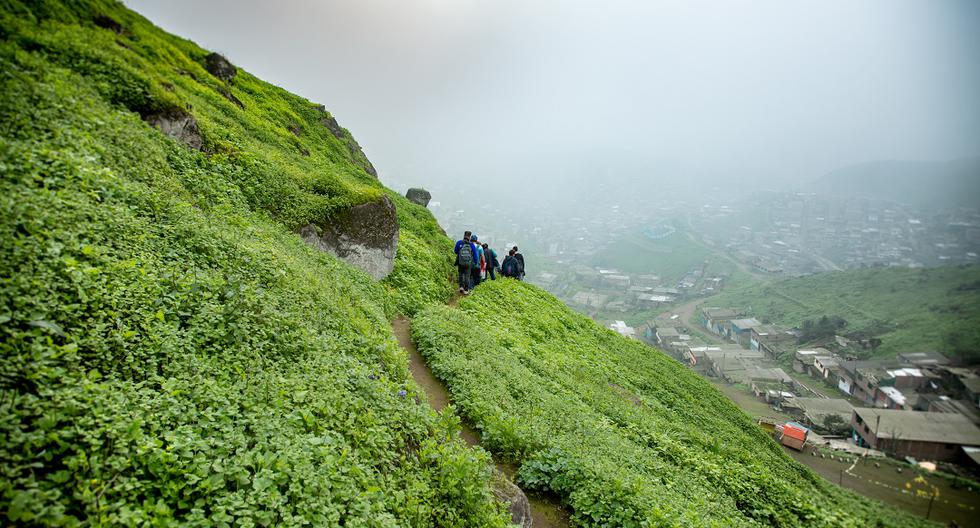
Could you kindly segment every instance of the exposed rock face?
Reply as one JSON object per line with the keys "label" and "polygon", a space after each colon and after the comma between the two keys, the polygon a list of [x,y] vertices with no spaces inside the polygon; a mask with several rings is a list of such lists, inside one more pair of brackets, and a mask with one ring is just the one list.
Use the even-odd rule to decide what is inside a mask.
{"label": "exposed rock face", "polygon": [[237,73],[237,68],[222,55],[213,52],[205,58],[205,66],[208,72],[225,82],[229,82],[234,78]]}
{"label": "exposed rock face", "polygon": [[331,219],[329,224],[322,226],[308,224],[300,229],[300,235],[306,242],[323,251],[331,253],[366,272],[377,280],[383,279],[393,270],[399,231],[395,206],[388,197],[384,196],[378,201],[370,202],[350,208]]}
{"label": "exposed rock face", "polygon": [[122,34],[124,28],[120,23],[111,17],[103,14],[99,14],[92,20],[97,26],[114,32],[117,34]]}
{"label": "exposed rock face", "polygon": [[164,113],[147,115],[144,118],[149,124],[161,130],[164,134],[181,142],[193,149],[197,150],[201,150],[203,145],[203,140],[197,123],[194,117],[188,113],[178,110],[174,110]]}
{"label": "exposed rock face", "polygon": [[227,87],[220,87],[218,90],[220,94],[224,97],[229,101],[237,106],[242,109],[244,109],[244,105],[242,101],[235,97]]}
{"label": "exposed rock face", "polygon": [[512,482],[502,473],[498,470],[494,470],[494,474],[491,481],[495,498],[500,501],[506,503],[514,524],[522,528],[532,528],[532,518],[530,504],[526,496],[520,488]]}
{"label": "exposed rock face", "polygon": [[415,203],[424,207],[427,207],[427,205],[431,199],[431,193],[424,189],[418,188],[410,188],[406,194],[406,198]]}

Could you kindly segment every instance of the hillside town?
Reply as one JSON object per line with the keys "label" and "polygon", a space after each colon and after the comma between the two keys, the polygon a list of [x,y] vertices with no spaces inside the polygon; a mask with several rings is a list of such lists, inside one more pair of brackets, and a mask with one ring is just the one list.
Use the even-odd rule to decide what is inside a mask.
{"label": "hillside town", "polygon": [[770,408],[775,433],[783,444],[801,451],[805,445],[825,445],[862,454],[871,452],[902,460],[935,464],[952,473],[973,476],[980,474],[980,366],[960,364],[935,351],[911,351],[886,360],[857,360],[857,344],[841,336],[832,336],[818,346],[799,346],[800,329],[781,328],[747,317],[732,308],[701,306],[691,324],[668,315],[637,328],[617,324],[612,329],[654,345],[704,376],[750,395]]}

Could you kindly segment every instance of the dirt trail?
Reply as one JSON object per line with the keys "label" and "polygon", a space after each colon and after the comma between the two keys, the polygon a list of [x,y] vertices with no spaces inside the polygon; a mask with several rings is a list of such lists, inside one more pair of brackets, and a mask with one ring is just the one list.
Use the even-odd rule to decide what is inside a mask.
{"label": "dirt trail", "polygon": [[[399,344],[409,355],[409,368],[414,380],[424,391],[429,404],[437,411],[441,411],[452,401],[445,386],[434,376],[417,349],[411,337],[411,321],[403,316],[392,321],[393,332]],[[533,493],[526,493],[531,510],[532,526],[536,528],[564,528],[570,526],[570,516],[555,497],[544,496]],[[470,446],[479,445],[480,437],[468,423],[462,421],[460,435]],[[496,468],[510,479],[514,480],[517,468],[513,465],[500,463],[494,460]],[[454,305],[459,300],[457,296],[450,304]]]}

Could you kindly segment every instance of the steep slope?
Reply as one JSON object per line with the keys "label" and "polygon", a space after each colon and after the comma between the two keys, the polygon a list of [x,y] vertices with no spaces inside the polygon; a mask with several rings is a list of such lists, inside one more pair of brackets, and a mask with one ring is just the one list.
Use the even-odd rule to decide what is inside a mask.
{"label": "steep slope", "polygon": [[737,308],[752,316],[790,327],[799,327],[805,319],[815,320],[825,315],[843,317],[849,324],[841,333],[877,336],[883,343],[875,350],[864,351],[868,356],[891,357],[900,352],[938,350],[950,356],[976,357],[980,346],[980,265],[915,269],[897,268],[874,268],[825,273],[761,284],[751,284],[724,292],[705,302],[713,306],[727,306]]}
{"label": "steep slope", "polygon": [[526,488],[555,492],[575,510],[573,520],[588,526],[909,526],[927,523],[836,487],[790,459],[752,421],[706,381],[662,353],[601,328],[541,290],[524,283],[502,280],[479,286],[474,295],[461,301],[458,309],[436,306],[424,310],[413,322],[415,341],[436,375],[444,380],[463,414],[481,431],[483,445],[519,464],[519,481]]}
{"label": "steep slope", "polygon": [[[191,525],[504,526],[506,517],[488,487],[491,469],[486,453],[464,446],[451,415],[438,415],[421,401],[387,323],[390,316],[449,298],[448,246],[430,213],[381,187],[356,144],[322,108],[239,71],[230,82],[207,72],[208,53],[189,42],[169,36],[115,2],[4,2],[0,2],[0,221],[0,514],[6,523],[41,525]],[[304,244],[294,231],[309,222],[328,226],[336,212],[387,195],[397,206],[401,240],[394,272],[381,283],[330,255]]]}

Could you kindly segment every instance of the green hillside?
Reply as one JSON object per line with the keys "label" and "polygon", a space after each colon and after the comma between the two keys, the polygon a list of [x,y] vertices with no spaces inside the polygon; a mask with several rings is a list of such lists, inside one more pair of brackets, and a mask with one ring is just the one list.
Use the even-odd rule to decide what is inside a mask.
{"label": "green hillside", "polygon": [[842,334],[875,335],[883,342],[872,354],[879,357],[891,357],[902,351],[940,351],[951,356],[978,356],[980,352],[980,265],[915,269],[897,268],[875,268],[826,273],[734,288],[705,301],[710,305],[739,308],[749,315],[790,327],[800,326],[805,319],[819,319],[822,315],[843,317],[848,323]]}
{"label": "green hillside", "polygon": [[489,449],[520,464],[519,481],[527,487],[556,493],[572,506],[575,520],[584,525],[607,526],[801,526],[897,526],[917,524],[912,518],[837,488],[790,459],[751,420],[705,380],[662,353],[601,328],[541,290],[523,283],[500,281],[481,287],[455,309],[435,305],[417,317],[412,329],[420,352],[426,356],[435,374],[446,382],[462,414],[475,423]]}
{"label": "green hillside", "polygon": [[[0,24],[0,348],[0,517],[5,525],[109,525],[288,526],[505,526],[505,519],[488,486],[491,469],[486,453],[463,446],[451,416],[439,416],[417,397],[404,354],[392,339],[388,320],[398,311],[411,313],[427,302],[444,302],[452,292],[446,253],[451,247],[428,212],[390,193],[371,174],[347,133],[336,135],[323,124],[330,116],[312,103],[241,72],[227,85],[201,67],[208,52],[164,33],[135,14],[112,2],[0,2]],[[293,230],[306,222],[327,222],[338,209],[377,198],[386,192],[397,204],[401,230],[396,270],[382,283],[301,241]],[[201,152],[185,147],[143,122],[148,115],[190,111],[204,139]]]}
{"label": "green hillside", "polygon": [[693,269],[700,269],[706,261],[712,262],[712,269],[717,270],[731,271],[735,268],[727,261],[719,258],[713,252],[690,239],[686,232],[679,231],[661,240],[652,240],[643,235],[642,230],[638,229],[629,235],[614,240],[596,256],[594,262],[596,266],[611,267],[628,273],[641,274],[658,274],[667,284],[672,285]]}
{"label": "green hillside", "polygon": [[[795,463],[715,390],[675,362],[599,328],[534,287],[504,281],[487,286],[455,310],[443,306],[452,296],[450,245],[429,212],[384,188],[353,138],[322,107],[241,72],[222,80],[208,71],[209,53],[188,41],[170,36],[119,4],[105,0],[61,2],[0,0],[0,473],[0,517],[6,525],[53,526],[507,526],[508,515],[491,490],[492,465],[485,450],[464,446],[453,411],[437,414],[426,404],[389,327],[395,314],[415,316],[417,339],[464,412],[482,428],[485,445],[518,463],[524,486],[558,492],[582,525],[628,526],[707,525],[914,525],[917,521],[835,489]],[[352,206],[385,197],[395,202],[400,230],[394,272],[381,281],[301,241],[296,229],[306,225],[329,226]],[[163,118],[181,121],[195,136],[184,145],[149,124]]]}

